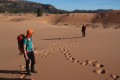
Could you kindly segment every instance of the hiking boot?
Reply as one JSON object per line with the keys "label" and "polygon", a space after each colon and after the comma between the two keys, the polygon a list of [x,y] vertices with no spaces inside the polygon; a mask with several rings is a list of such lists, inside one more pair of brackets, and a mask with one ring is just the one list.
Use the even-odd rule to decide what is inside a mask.
{"label": "hiking boot", "polygon": [[25,74],[28,76],[31,76],[31,74],[29,73]]}
{"label": "hiking boot", "polygon": [[35,70],[31,70],[32,73],[37,73],[37,71]]}

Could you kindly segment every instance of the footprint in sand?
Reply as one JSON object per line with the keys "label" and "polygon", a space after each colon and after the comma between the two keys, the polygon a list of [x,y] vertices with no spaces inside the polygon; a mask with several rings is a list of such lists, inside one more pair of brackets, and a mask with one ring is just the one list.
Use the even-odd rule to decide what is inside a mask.
{"label": "footprint in sand", "polygon": [[93,66],[98,67],[104,67],[104,65],[97,63],[93,63]]}
{"label": "footprint in sand", "polygon": [[45,53],[49,53],[50,52],[48,48],[47,50],[46,48]]}
{"label": "footprint in sand", "polygon": [[49,52],[45,52],[44,55],[47,56],[49,55]]}
{"label": "footprint in sand", "polygon": [[97,61],[95,60],[87,60],[85,61],[80,63],[80,65],[85,65],[97,63]]}
{"label": "footprint in sand", "polygon": [[96,60],[87,60],[85,61],[87,64],[91,64],[96,67],[104,67],[104,65],[99,63],[98,64]]}
{"label": "footprint in sand", "polygon": [[64,55],[66,56],[64,57],[69,59],[70,56],[68,55]]}
{"label": "footprint in sand", "polygon": [[50,52],[54,52],[54,49],[52,47],[50,50],[49,48]]}
{"label": "footprint in sand", "polygon": [[25,71],[25,65],[21,65],[20,68],[20,73],[22,73],[18,75],[20,79],[25,79],[26,75],[23,73],[21,72]]}
{"label": "footprint in sand", "polygon": [[74,60],[73,63],[79,63],[81,61],[77,60]]}
{"label": "footprint in sand", "polygon": [[119,76],[115,74],[111,74],[110,77],[115,80],[118,80],[120,77]]}
{"label": "footprint in sand", "polygon": [[[29,76],[27,76],[25,72],[26,72],[25,67],[25,65],[21,65],[20,68],[20,72],[21,74],[18,75],[19,78],[23,80],[35,80]],[[25,73],[22,73],[23,71]]]}
{"label": "footprint in sand", "polygon": [[43,59],[46,58],[45,54],[44,56],[40,57]]}
{"label": "footprint in sand", "polygon": [[63,51],[66,49],[63,47],[59,48]]}
{"label": "footprint in sand", "polygon": [[19,77],[21,79],[25,79],[26,77],[26,75],[24,74],[20,74]]}
{"label": "footprint in sand", "polygon": [[73,62],[71,63],[79,63],[81,61],[79,61],[74,58],[70,57],[69,59]]}
{"label": "footprint in sand", "polygon": [[23,66],[20,66],[20,73],[22,74],[23,72],[23,75],[26,71],[25,68],[26,70],[25,65],[21,65]]}
{"label": "footprint in sand", "polygon": [[98,62],[95,60],[87,60],[84,62],[87,62],[89,64],[94,64]]}
{"label": "footprint in sand", "polygon": [[35,50],[34,53],[39,55],[41,52],[39,50]]}
{"label": "footprint in sand", "polygon": [[69,50],[64,49],[62,52],[65,56],[67,52],[68,54],[69,52]]}
{"label": "footprint in sand", "polygon": [[69,60],[73,61],[71,62],[73,63],[77,63],[81,62],[75,59],[76,58],[69,57]]}
{"label": "footprint in sand", "polygon": [[83,66],[88,64],[86,61],[85,62],[81,62],[80,65],[84,65]]}
{"label": "footprint in sand", "polygon": [[74,63],[79,63],[81,61],[79,61],[74,58],[72,58],[69,52],[69,50],[67,50],[64,48],[59,48],[63,51],[62,52],[67,60],[73,61],[71,62]]}
{"label": "footprint in sand", "polygon": [[49,54],[50,56],[50,52],[54,52],[54,49],[50,48],[52,49],[47,49],[39,51],[37,49],[36,54],[41,55],[42,60],[43,59],[47,57]]}
{"label": "footprint in sand", "polygon": [[47,57],[49,55],[50,55],[51,52],[54,52],[54,49],[52,48],[50,49],[43,50],[45,51],[45,52],[43,56],[40,58],[44,58],[43,59]]}
{"label": "footprint in sand", "polygon": [[104,69],[97,69],[92,71],[98,74],[105,74],[106,72],[106,70]]}
{"label": "footprint in sand", "polygon": [[25,69],[26,66],[25,65],[21,65],[20,68],[21,69]]}
{"label": "footprint in sand", "polygon": [[69,58],[72,62],[73,61],[76,59],[71,57]]}
{"label": "footprint in sand", "polygon": [[63,47],[59,49],[63,50],[66,48]]}
{"label": "footprint in sand", "polygon": [[66,51],[62,53],[66,56],[69,56],[69,54],[70,56],[69,51],[66,50]]}
{"label": "footprint in sand", "polygon": [[65,54],[69,52],[70,51],[66,50],[62,52],[64,56],[65,55],[67,55]]}
{"label": "footprint in sand", "polygon": [[63,53],[65,57],[69,59],[71,56],[69,53],[69,51],[67,51]]}
{"label": "footprint in sand", "polygon": [[19,76],[20,80],[33,80],[35,79],[31,78],[31,76],[28,76],[24,74],[20,75]]}

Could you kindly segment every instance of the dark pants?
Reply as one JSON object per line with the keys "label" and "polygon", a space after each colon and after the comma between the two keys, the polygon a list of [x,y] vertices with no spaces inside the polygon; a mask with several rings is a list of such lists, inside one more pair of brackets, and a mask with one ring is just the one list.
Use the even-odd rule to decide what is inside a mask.
{"label": "dark pants", "polygon": [[30,73],[30,67],[29,69],[30,60],[31,62],[31,71],[35,70],[34,69],[35,62],[35,58],[34,51],[32,51],[28,53],[27,52],[28,60],[26,60],[26,69],[27,73]]}
{"label": "dark pants", "polygon": [[85,31],[82,31],[82,37],[85,37]]}

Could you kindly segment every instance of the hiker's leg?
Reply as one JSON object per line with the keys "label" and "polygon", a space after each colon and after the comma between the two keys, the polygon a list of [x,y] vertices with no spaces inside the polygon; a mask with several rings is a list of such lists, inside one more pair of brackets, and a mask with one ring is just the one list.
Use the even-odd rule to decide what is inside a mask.
{"label": "hiker's leg", "polygon": [[28,52],[27,57],[28,55],[28,60],[26,60],[26,68],[27,74],[30,74],[29,63],[30,65],[30,56]]}
{"label": "hiker's leg", "polygon": [[85,30],[84,32],[84,38],[85,36]]}
{"label": "hiker's leg", "polygon": [[84,37],[84,32],[82,30],[82,37]]}
{"label": "hiker's leg", "polygon": [[35,67],[34,68],[35,62],[35,58],[34,51],[32,51],[30,56],[31,58],[31,71],[34,71]]}
{"label": "hiker's leg", "polygon": [[86,34],[84,31],[84,36],[85,38],[85,34]]}

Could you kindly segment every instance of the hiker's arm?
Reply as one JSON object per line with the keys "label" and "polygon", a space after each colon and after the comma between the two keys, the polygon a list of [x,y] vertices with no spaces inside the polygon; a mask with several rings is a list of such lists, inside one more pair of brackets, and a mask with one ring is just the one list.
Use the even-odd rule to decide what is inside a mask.
{"label": "hiker's arm", "polygon": [[34,52],[34,46],[32,42],[32,47]]}
{"label": "hiker's arm", "polygon": [[26,49],[26,45],[24,45],[24,51],[25,59],[28,60],[27,52]]}

